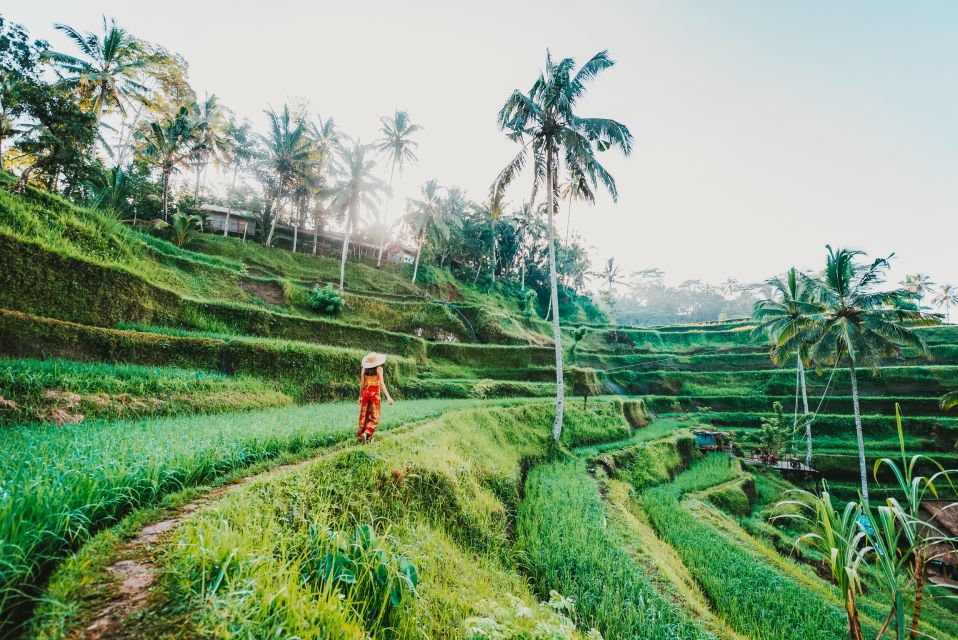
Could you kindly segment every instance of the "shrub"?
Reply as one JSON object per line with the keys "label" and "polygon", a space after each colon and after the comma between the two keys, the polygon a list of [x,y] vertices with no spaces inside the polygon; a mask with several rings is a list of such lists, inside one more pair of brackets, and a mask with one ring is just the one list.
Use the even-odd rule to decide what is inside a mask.
{"label": "shrub", "polygon": [[340,313],[345,305],[344,297],[330,284],[321,287],[317,284],[311,291],[309,295],[308,302],[309,307],[316,311],[325,315],[336,315]]}

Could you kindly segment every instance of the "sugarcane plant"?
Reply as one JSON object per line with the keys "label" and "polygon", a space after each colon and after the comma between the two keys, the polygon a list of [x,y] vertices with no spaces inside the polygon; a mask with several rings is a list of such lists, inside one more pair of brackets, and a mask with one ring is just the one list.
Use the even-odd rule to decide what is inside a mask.
{"label": "sugarcane plant", "polygon": [[[947,470],[935,460],[922,454],[906,456],[900,409],[896,404],[896,419],[901,459],[881,458],[874,465],[873,474],[877,483],[879,471],[885,468],[894,479],[898,495],[887,497],[884,504],[873,507],[859,493],[859,501],[848,501],[840,514],[834,505],[826,483],[819,494],[798,490],[789,492],[790,498],[777,503],[782,515],[773,516],[775,520],[790,519],[799,522],[807,531],[794,542],[796,547],[805,546],[816,550],[824,557],[847,614],[849,639],[864,640],[856,597],[862,593],[864,567],[873,567],[868,573],[876,582],[877,589],[888,599],[889,611],[875,638],[879,640],[892,628],[897,640],[914,639],[927,635],[920,630],[922,605],[927,596],[925,590],[928,566],[941,554],[934,549],[948,548],[958,543],[958,539],[949,537],[931,522],[921,519],[919,515],[926,496],[939,497],[939,487],[944,484],[954,493],[955,486],[952,480],[958,470]],[[918,474],[919,465],[935,470],[930,476]],[[957,502],[947,508],[958,508]]]}

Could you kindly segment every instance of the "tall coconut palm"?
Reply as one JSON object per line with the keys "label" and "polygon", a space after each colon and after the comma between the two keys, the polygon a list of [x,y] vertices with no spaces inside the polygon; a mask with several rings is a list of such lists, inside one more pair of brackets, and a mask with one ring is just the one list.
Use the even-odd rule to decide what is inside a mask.
{"label": "tall coconut palm", "polygon": [[357,142],[339,146],[341,172],[337,181],[331,188],[332,208],[344,218],[343,242],[341,256],[339,289],[344,289],[345,273],[345,265],[352,231],[358,217],[360,206],[375,209],[381,201],[383,194],[390,192],[387,184],[373,174],[377,162],[369,157],[372,146]]}
{"label": "tall coconut palm", "polygon": [[125,116],[126,112],[125,101],[144,89],[137,79],[140,71],[147,63],[146,51],[142,42],[117,25],[114,18],[108,23],[104,15],[102,36],[91,32],[83,33],[68,25],[56,24],[55,28],[65,34],[76,46],[79,51],[79,56],[58,52],[50,52],[46,54],[56,65],[62,77],[62,82],[68,86],[75,88],[79,95],[81,107],[93,114],[98,128],[104,114],[114,108]]}
{"label": "tall coconut palm", "polygon": [[430,179],[421,188],[422,199],[411,199],[408,203],[408,212],[404,222],[410,229],[417,242],[417,250],[412,278],[412,284],[416,282],[422,249],[425,244],[431,239],[435,245],[440,245],[449,239],[453,228],[460,226],[462,221],[457,208],[448,206],[451,202],[441,195],[442,188],[438,184],[437,179]]}
{"label": "tall coconut palm", "polygon": [[193,160],[195,172],[194,202],[199,203],[201,183],[201,176],[205,180],[205,174],[210,162],[218,162],[223,159],[229,141],[230,127],[230,111],[222,105],[217,96],[208,94],[202,102],[194,102],[191,106],[194,118],[203,124],[202,137]]}
{"label": "tall coconut palm", "polygon": [[256,142],[252,134],[252,124],[246,120],[238,124],[234,119],[230,119],[226,129],[225,142],[223,146],[223,158],[232,166],[232,176],[229,191],[227,195],[227,212],[223,233],[224,237],[228,237],[229,223],[231,214],[236,183],[239,171],[253,160],[256,154]]}
{"label": "tall coconut palm", "polygon": [[269,122],[268,134],[259,137],[264,149],[263,166],[274,189],[271,206],[273,211],[266,212],[271,215],[270,228],[264,244],[271,245],[279,213],[279,209],[290,196],[293,188],[301,175],[308,170],[313,160],[314,146],[309,134],[307,123],[302,115],[294,115],[287,104],[278,112],[271,109],[266,111]]}
{"label": "tall coconut palm", "polygon": [[[381,117],[381,129],[382,137],[374,143],[374,147],[390,167],[389,189],[391,194],[395,174],[398,168],[400,176],[407,162],[414,163],[419,161],[413,150],[418,146],[418,142],[411,137],[421,130],[420,126],[412,123],[406,111],[397,110],[391,118],[385,116]],[[377,259],[377,266],[381,266],[386,237],[386,218],[392,195],[388,195],[381,220],[380,244]]]}
{"label": "tall coconut palm", "polygon": [[793,354],[797,363],[796,394],[800,391],[805,419],[806,451],[805,464],[811,466],[813,451],[811,425],[804,364],[807,357],[809,343],[800,343],[792,350],[785,349],[782,344],[791,344],[792,337],[801,333],[807,333],[814,328],[814,317],[821,312],[821,307],[814,302],[815,283],[792,267],[783,278],[771,278],[765,284],[776,293],[774,297],[756,301],[753,311],[753,318],[759,323],[753,331],[753,335],[766,335],[772,345],[771,358],[774,364],[782,366]]}
{"label": "tall coconut palm", "polygon": [[[632,135],[624,125],[612,119],[579,117],[575,112],[576,103],[585,93],[588,85],[599,73],[615,64],[604,51],[595,55],[576,72],[573,58],[566,58],[556,63],[548,52],[545,66],[527,94],[515,89],[498,114],[499,126],[511,140],[522,144],[522,148],[512,161],[498,174],[491,188],[491,200],[494,208],[500,208],[506,189],[526,165],[530,154],[533,159],[533,200],[537,190],[544,186],[547,196],[547,223],[549,236],[550,302],[552,308],[558,310],[558,291],[556,271],[556,240],[553,219],[555,214],[559,166],[564,163],[566,172],[574,178],[585,200],[594,201],[594,191],[600,181],[616,201],[618,193],[614,179],[598,161],[595,154],[616,146],[627,156],[632,150]],[[560,319],[558,312],[553,314],[557,385],[556,414],[551,436],[558,442],[563,425],[564,389]]]}
{"label": "tall coconut palm", "polygon": [[162,180],[162,207],[164,220],[168,222],[169,183],[171,175],[193,155],[201,138],[203,124],[192,118],[189,109],[182,105],[175,115],[165,115],[148,123],[148,126],[136,134],[145,142],[144,155],[154,163],[161,172]]}
{"label": "tall coconut palm", "polygon": [[947,284],[941,285],[932,302],[938,308],[944,310],[946,322],[950,322],[950,307],[953,305],[958,305],[958,290],[953,285]]}
{"label": "tall coconut palm", "polygon": [[928,353],[923,340],[910,327],[935,323],[935,319],[918,311],[895,306],[897,302],[911,295],[907,289],[880,291],[876,288],[884,283],[890,258],[879,258],[865,265],[856,260],[864,252],[844,249],[834,250],[826,245],[828,252],[826,269],[814,295],[823,308],[810,316],[809,327],[779,339],[779,347],[787,351],[801,349],[803,344],[809,344],[808,353],[811,360],[818,363],[829,362],[838,365],[847,360],[850,377],[854,420],[858,447],[862,500],[868,505],[868,489],[857,375],[858,367],[870,367],[877,370],[882,359],[898,355],[902,347],[912,347],[922,354]]}
{"label": "tall coconut palm", "polygon": [[929,293],[934,283],[928,275],[920,273],[908,275],[899,284],[905,289],[911,292],[916,299],[919,311],[922,307],[922,300],[925,294]]}
{"label": "tall coconut palm", "polygon": [[316,170],[318,174],[318,188],[314,194],[314,202],[313,239],[312,254],[316,256],[318,249],[318,234],[322,220],[329,212],[325,205],[325,201],[329,194],[329,187],[332,183],[332,178],[339,170],[336,151],[339,147],[341,140],[341,135],[332,118],[324,120],[318,115],[316,122],[311,124],[312,137],[316,148]]}

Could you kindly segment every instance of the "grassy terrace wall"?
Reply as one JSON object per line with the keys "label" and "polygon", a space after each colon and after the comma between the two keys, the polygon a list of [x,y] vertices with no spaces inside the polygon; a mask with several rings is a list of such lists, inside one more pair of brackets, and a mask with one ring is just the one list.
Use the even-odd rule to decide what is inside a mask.
{"label": "grassy terrace wall", "polygon": [[444,360],[456,364],[479,368],[493,368],[497,367],[516,368],[531,366],[542,366],[555,365],[555,352],[553,348],[547,347],[492,345],[476,345],[445,343],[429,343],[427,350],[427,354],[430,359]]}
{"label": "grassy terrace wall", "polygon": [[[795,377],[794,370],[762,370],[726,372],[648,371],[625,370],[614,373],[615,380],[628,388],[631,393],[643,395],[790,395],[794,393]],[[910,396],[939,396],[958,387],[958,365],[927,365],[923,366],[885,366],[875,376],[868,370],[859,370],[858,381],[860,391],[863,395]],[[848,369],[841,368],[835,372],[830,393],[841,393],[851,389]],[[820,376],[810,371],[806,379],[810,394],[822,392],[832,371],[825,371]]]}
{"label": "grassy terrace wall", "polygon": [[[665,413],[674,411],[674,403],[678,402],[682,411],[696,411],[702,408],[708,408],[716,412],[737,412],[770,413],[774,402],[779,401],[789,415],[794,409],[795,399],[794,395],[773,396],[769,395],[685,395],[681,396],[644,396],[645,400],[651,410],[657,413]],[[938,397],[920,397],[864,396],[859,398],[861,411],[865,414],[877,414],[894,415],[896,403],[900,405],[905,416],[945,416],[950,415],[941,410]],[[851,410],[852,402],[851,396],[835,395],[830,392],[828,397],[822,405],[822,412],[830,411]],[[809,397],[810,410],[814,411],[822,397]],[[799,412],[803,412],[800,398],[799,403]]]}
{"label": "grassy terrace wall", "polygon": [[426,341],[419,337],[367,327],[360,324],[290,315],[248,305],[184,300],[176,325],[199,329],[216,328],[264,337],[313,342],[326,345],[396,354],[422,360],[426,358]]}
{"label": "grassy terrace wall", "polygon": [[[161,365],[255,376],[280,382],[286,392],[301,400],[352,397],[355,393],[358,363],[364,353],[357,351],[303,343],[235,337],[200,337],[100,328],[34,316],[12,311],[0,310],[0,355],[11,357],[46,358],[53,357],[84,361]],[[416,374],[416,364],[410,359],[392,356],[386,365],[392,380],[399,382]]]}
{"label": "grassy terrace wall", "polygon": [[426,353],[425,341],[417,337],[370,328],[354,323],[289,315],[246,304],[188,299],[171,290],[152,284],[142,276],[116,265],[108,265],[72,257],[0,233],[0,307],[31,314],[98,326],[110,326],[127,322],[202,329],[215,328],[242,333],[360,349],[382,351],[423,359]]}
{"label": "grassy terrace wall", "polygon": [[117,266],[108,266],[51,251],[35,243],[22,241],[0,232],[0,307],[88,324],[107,326],[123,321],[139,321],[161,323],[173,321],[177,314],[179,296],[174,292],[150,283],[139,275]]}

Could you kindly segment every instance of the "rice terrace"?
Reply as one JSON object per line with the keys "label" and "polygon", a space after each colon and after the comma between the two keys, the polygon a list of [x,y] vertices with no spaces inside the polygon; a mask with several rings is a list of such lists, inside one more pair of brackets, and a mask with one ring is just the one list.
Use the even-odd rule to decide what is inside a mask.
{"label": "rice terrace", "polygon": [[474,3],[163,3],[51,0],[0,7],[0,639],[409,639],[958,640],[958,227],[956,89],[958,9],[954,4],[718,2]]}

